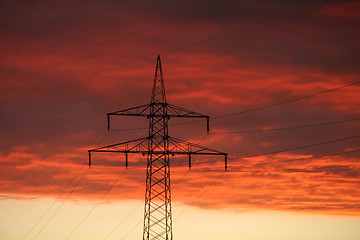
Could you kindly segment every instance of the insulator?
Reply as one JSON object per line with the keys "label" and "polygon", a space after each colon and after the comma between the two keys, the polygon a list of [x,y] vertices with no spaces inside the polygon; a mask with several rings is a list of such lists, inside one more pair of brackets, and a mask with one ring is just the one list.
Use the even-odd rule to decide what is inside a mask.
{"label": "insulator", "polygon": [[191,154],[189,154],[189,169],[191,169]]}

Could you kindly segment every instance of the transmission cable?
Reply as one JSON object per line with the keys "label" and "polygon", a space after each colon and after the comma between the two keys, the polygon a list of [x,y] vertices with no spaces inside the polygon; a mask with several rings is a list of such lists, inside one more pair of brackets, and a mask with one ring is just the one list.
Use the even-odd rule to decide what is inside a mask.
{"label": "transmission cable", "polygon": [[291,159],[287,159],[275,161],[272,161],[257,163],[252,166],[263,165],[275,163],[281,163],[297,161],[312,159],[320,158],[325,157],[340,155],[345,154],[351,153],[360,152],[360,149],[355,149],[357,150],[344,151],[333,153],[325,154],[316,156],[301,158]]}
{"label": "transmission cable", "polygon": [[[87,163],[83,163],[78,170],[72,178],[67,184],[66,186],[61,192],[58,196],[52,203],[48,208],[41,216],[38,220],[32,227],[30,230],[23,238],[24,239],[28,236],[43,219],[48,213],[52,208],[57,201],[59,200],[66,190],[72,183],[79,174],[82,169],[87,165]],[[19,222],[21,218],[22,218],[26,215],[28,211],[35,206],[37,202],[35,202],[31,207],[31,208],[27,210],[15,221],[2,233],[0,235],[1,236],[4,234]],[[99,146],[104,139],[108,133],[106,132],[104,136],[103,136],[98,144]],[[89,142],[89,144],[93,141],[96,136],[94,136]],[[42,194],[43,194],[49,191],[49,190],[42,192]]]}
{"label": "transmission cable", "polygon": [[265,132],[278,131],[289,130],[306,128],[317,127],[323,126],[332,125],[343,123],[346,123],[360,120],[360,118],[356,118],[354,119],[350,119],[338,121],[327,122],[319,123],[304,125],[293,126],[265,129],[244,130],[236,131],[213,131],[209,134],[225,134],[244,133],[252,133]]}
{"label": "transmission cable", "polygon": [[76,226],[72,231],[66,238],[66,240],[68,240],[75,232],[79,227],[89,216],[99,204],[103,201],[105,197],[113,188],[121,178],[124,174],[126,170],[127,169],[125,169],[114,182],[107,190],[103,195],[101,199],[96,203],[84,217]]}
{"label": "transmission cable", "polygon": [[[300,158],[286,159],[274,161],[271,161],[256,163],[252,165],[248,166],[235,166],[235,168],[250,168],[265,165],[279,163],[283,163],[300,161],[314,159],[326,157],[335,156],[344,154],[355,153],[360,152],[360,149],[354,149],[356,150],[345,151],[333,153],[330,153],[316,156]],[[260,171],[242,170],[235,170],[235,171],[230,169],[229,172],[258,172]],[[339,169],[339,171],[350,171],[354,169],[352,169]],[[325,167],[328,169],[336,169],[336,167],[328,166]],[[236,160],[235,158],[231,160]]]}
{"label": "transmission cable", "polygon": [[[65,202],[75,190],[86,175],[88,173],[89,169],[88,167],[87,169],[83,175],[82,175],[77,183],[72,190],[61,203],[60,205],[51,216],[46,223],[40,230],[37,234],[33,239],[34,240],[35,240],[44,229],[55,216]],[[40,222],[43,218],[65,191],[67,188],[71,183],[77,176],[84,166],[88,164],[86,163],[84,163],[77,172],[69,183],[67,187],[65,187],[63,191],[59,196],[47,210],[39,220],[33,227],[31,230],[32,231]],[[106,132],[97,144],[98,147],[101,144],[108,134],[108,132]],[[24,240],[30,232],[22,239]]]}
{"label": "transmission cable", "polygon": [[[53,207],[54,205],[61,197],[65,192],[67,188],[71,185],[76,178],[84,167],[88,164],[86,163],[85,163],[81,165],[81,166],[66,186],[58,196],[52,203],[48,208],[42,215],[38,220],[32,227],[28,233],[23,237],[23,240],[37,227],[44,218]],[[45,225],[35,237],[34,239],[38,238],[37,237],[41,232],[44,228],[50,221],[55,215],[74,190],[75,190],[87,173],[88,172],[88,168],[86,171],[80,178],[76,185],[72,190],[67,196],[65,200],[63,200],[60,206],[60,207],[57,208],[56,211],[51,217]],[[105,134],[100,140],[97,145],[100,145],[103,140],[104,140],[108,133],[107,131]],[[93,140],[92,138],[91,142]]]}
{"label": "transmission cable", "polygon": [[48,213],[52,208],[56,202],[60,199],[65,192],[66,190],[73,182],[85,165],[85,162],[78,170],[76,173],[68,183],[58,196],[52,203],[48,208],[41,216],[38,220],[27,233],[22,239],[24,240],[38,225]]}
{"label": "transmission cable", "polygon": [[104,240],[108,239],[113,233],[114,232],[127,220],[128,220],[129,217],[137,211],[135,210],[138,210],[143,204],[143,202],[140,202],[125,218],[110,231],[103,239]]}
{"label": "transmission cable", "polygon": [[240,114],[247,113],[260,110],[269,108],[285,104],[292,102],[298,101],[324,94],[336,91],[341,89],[359,84],[360,84],[360,81],[359,81],[338,87],[331,89],[330,89],[316,93],[303,96],[291,99],[276,103],[259,107],[242,111],[226,114],[213,117],[213,119],[228,117]]}
{"label": "transmission cable", "polygon": [[[342,167],[349,167],[349,165],[340,165],[338,166],[321,166],[321,169],[317,169],[317,171],[322,170],[327,170],[341,172],[352,172],[354,171],[359,172],[360,168],[358,168],[354,169],[354,168],[345,169]],[[227,172],[232,173],[264,173],[269,171],[261,170],[227,170]],[[207,172],[220,172],[216,170],[205,169],[200,169],[196,171]],[[296,169],[296,172],[302,172],[300,171],[307,172],[311,172],[311,170],[303,169]],[[286,168],[284,169],[287,170],[291,170],[295,171],[294,169]],[[356,167],[358,167],[357,165]]]}
{"label": "transmission cable", "polygon": [[[21,215],[11,224],[1,233],[0,234],[0,238],[1,240],[3,236],[11,229],[23,218],[33,209],[40,199],[41,198],[37,198],[36,201],[34,201],[32,205],[25,210],[22,215]],[[42,193],[40,194],[44,194],[49,192],[50,188],[50,187]]]}
{"label": "transmission cable", "polygon": [[360,137],[360,135],[356,135],[354,136],[353,136],[342,138],[331,140],[323,142],[307,145],[300,146],[286,149],[273,151],[259,154],[256,154],[244,156],[241,158],[250,158],[260,156],[268,155],[285,152],[296,150],[313,147],[337,142],[348,140]]}
{"label": "transmission cable", "polygon": [[[342,141],[358,138],[360,137],[360,135],[356,135],[354,136],[346,137],[327,141],[313,144],[300,146],[286,149],[273,151],[264,153],[248,155],[243,156],[239,156],[235,158],[228,158],[228,161],[233,160],[238,160],[242,158],[250,158],[254,157],[270,155],[273,154],[286,152],[296,150],[308,148],[316,146],[324,145]],[[200,162],[196,164],[214,163],[219,161],[217,160],[215,161],[210,161]],[[336,155],[344,153],[350,153],[353,151],[348,151],[344,152],[335,153],[332,155]],[[323,156],[330,156],[333,154],[327,154]],[[357,152],[359,150],[354,150],[354,152]]]}
{"label": "transmission cable", "polygon": [[174,218],[174,221],[179,218],[182,214],[192,206],[195,202],[196,201],[208,191],[213,185],[219,181],[221,177],[226,173],[224,172],[222,172],[211,184],[206,187],[208,188],[206,188],[194,199],[193,200],[188,206],[187,204],[187,207]]}
{"label": "transmission cable", "polygon": [[[65,198],[66,199],[63,199],[61,203],[43,226],[36,235],[33,239],[34,240],[40,235],[45,228],[55,216],[58,212],[65,202],[75,190],[79,185],[80,183],[84,178],[88,172],[89,170],[89,168],[87,168],[85,172],[81,177],[73,188],[68,194]],[[23,239],[25,239],[24,237]]]}

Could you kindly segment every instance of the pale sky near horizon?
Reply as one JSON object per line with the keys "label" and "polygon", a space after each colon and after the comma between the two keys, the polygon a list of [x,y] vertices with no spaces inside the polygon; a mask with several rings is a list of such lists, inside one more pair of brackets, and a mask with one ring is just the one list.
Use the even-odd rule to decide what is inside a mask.
{"label": "pale sky near horizon", "polygon": [[[246,209],[230,210],[212,210],[196,208],[174,202],[173,207],[173,215],[174,239],[184,239],[191,240],[200,239],[215,240],[222,239],[235,240],[239,239],[254,240],[268,239],[273,240],[284,240],[288,239],[297,240],[307,239],[312,240],[357,240],[360,235],[359,223],[360,217],[356,216],[335,216],[294,212],[253,210]],[[56,240],[67,239],[71,232],[75,231],[68,239],[86,240],[106,239],[110,240],[121,239],[134,240],[142,238],[143,201],[113,201],[97,205],[89,217],[75,230],[74,229],[97,203],[97,201],[71,200],[65,203],[58,212],[46,226],[46,230],[42,231],[36,239],[42,240],[49,239]],[[53,197],[28,201],[20,200],[4,200],[0,206],[1,219],[0,238],[10,240],[23,239],[45,212],[54,202]],[[47,213],[33,230],[25,239],[33,239],[52,216],[62,201],[58,200],[54,205],[53,209]],[[2,221],[6,218],[6,222]]]}

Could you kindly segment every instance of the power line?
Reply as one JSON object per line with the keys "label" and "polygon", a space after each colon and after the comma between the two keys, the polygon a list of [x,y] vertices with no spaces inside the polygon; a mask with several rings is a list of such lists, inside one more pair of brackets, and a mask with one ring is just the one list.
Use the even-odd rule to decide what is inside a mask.
{"label": "power line", "polygon": [[351,122],[360,120],[360,118],[355,118],[357,119],[350,119],[338,121],[327,122],[319,123],[304,125],[295,126],[283,127],[267,129],[257,129],[251,130],[231,131],[221,131],[217,132],[212,131],[211,134],[224,134],[243,133],[253,133],[264,132],[279,131],[297,129],[307,128],[323,126],[332,125],[343,123]]}
{"label": "power line", "polygon": [[179,218],[182,214],[192,206],[195,202],[197,200],[210,189],[213,185],[219,181],[221,177],[225,174],[225,172],[221,172],[223,173],[221,174],[206,188],[188,205],[187,206],[183,211],[174,218],[174,221]]}
{"label": "power line", "polygon": [[33,239],[34,240],[38,237],[50,222],[55,216],[58,212],[65,202],[75,190],[79,185],[80,183],[88,172],[89,170],[89,168],[87,168],[85,172],[78,181],[71,191],[61,203],[55,211],[43,226]]}
{"label": "power line", "polygon": [[71,185],[77,176],[86,164],[85,162],[78,170],[76,173],[68,183],[66,186],[58,196],[52,203],[48,208],[41,216],[38,220],[27,233],[23,238],[23,240],[27,238],[27,237],[38,225],[48,213],[52,208],[56,202],[57,201],[58,201],[65,192],[67,188]]}
{"label": "power line", "polygon": [[[61,197],[65,192],[66,190],[73,182],[87,163],[84,163],[78,170],[72,178],[58,196],[52,203],[48,208],[41,216],[38,220],[32,227],[28,233],[23,237],[23,240],[35,229],[48,213],[53,207],[54,205]],[[80,179],[78,182],[71,192],[66,198],[67,199],[76,188],[82,180],[85,175],[87,174],[88,170],[88,168],[82,177]],[[97,144],[97,146],[100,145],[105,138],[107,136],[108,132],[106,132]],[[56,211],[53,215],[45,225],[49,224],[48,223],[54,216],[62,205],[63,205],[65,200],[61,203],[61,205]],[[40,234],[44,227],[43,227],[40,231],[35,237],[34,239],[36,239],[39,234]],[[92,140],[89,141],[93,141],[95,137],[95,135]],[[11,227],[16,224],[15,222]]]}
{"label": "power line", "polygon": [[213,119],[217,119],[221,118],[228,117],[241,114],[252,112],[269,108],[289,103],[306,99],[310,98],[324,94],[336,91],[341,89],[359,84],[360,84],[360,81],[359,81],[338,87],[331,89],[330,89],[316,93],[303,96],[287,100],[280,102],[267,105],[242,111],[226,114],[217,116],[212,118]]}
{"label": "power line", "polygon": [[[77,183],[72,190],[61,203],[59,207],[57,208],[53,214],[43,226],[37,234],[33,239],[34,240],[35,240],[44,229],[55,216],[65,202],[75,190],[88,172],[89,170],[89,168],[88,168],[83,175],[82,175]],[[38,221],[26,235],[23,239],[24,240],[34,229],[40,222],[50,210],[58,199],[60,199],[60,198],[65,191],[75,179],[83,168],[83,167],[87,165],[87,163],[84,163],[79,169],[68,184],[63,190],[59,196],[58,197],[47,210]],[[105,138],[107,136],[108,132],[106,132],[97,144],[97,146],[100,145]],[[93,140],[95,137],[94,135]]]}
{"label": "power line", "polygon": [[[360,169],[360,168],[354,169],[355,168],[350,168],[346,169],[341,167],[347,167],[350,165],[341,165],[337,166],[322,166],[318,169],[295,169],[285,168],[284,170],[290,170],[294,172],[313,172],[323,170],[331,170],[339,172],[348,172],[357,171],[357,173]],[[232,173],[262,173],[267,172],[269,171],[261,170],[230,170],[227,172]],[[203,169],[199,169],[198,171],[205,172],[218,172],[218,170]]]}
{"label": "power line", "polygon": [[286,169],[287,171],[296,172],[315,173],[314,172],[328,171],[345,172],[350,172],[348,171],[354,172],[354,171],[358,172],[359,171],[359,167],[358,169],[350,168],[345,168],[350,166],[349,165],[340,165],[336,166],[327,166],[313,167],[309,169],[294,169],[288,168]]}
{"label": "power line", "polygon": [[[137,207],[130,212],[124,219],[109,232],[103,239],[104,240],[108,239],[114,231],[118,229],[130,216],[136,212],[136,210],[138,210],[143,204],[144,203],[140,202]],[[142,222],[142,219],[141,219],[139,223]],[[138,225],[137,223],[135,227]]]}
{"label": "power line", "polygon": [[306,160],[319,158],[333,156],[345,154],[351,153],[360,152],[360,149],[356,149],[358,150],[345,151],[333,153],[320,155],[316,156],[309,157],[303,158],[289,159],[274,161],[263,162],[255,164],[253,165],[263,165],[275,163],[291,162],[296,161]]}
{"label": "power line", "polygon": [[40,192],[38,196],[36,196],[37,198],[30,207],[25,210],[22,215],[21,215],[10,225],[9,226],[6,230],[1,233],[0,234],[0,240],[4,234],[5,235],[11,228],[12,228],[24,217],[34,208],[39,201],[40,200],[39,196],[44,195],[45,195],[50,192],[51,187],[48,187],[47,189],[41,192]]}
{"label": "power line", "polygon": [[[279,163],[290,162],[305,160],[315,159],[320,158],[333,156],[345,154],[355,153],[360,152],[360,149],[354,149],[356,150],[343,151],[339,152],[320,155],[316,156],[300,158],[293,159],[289,159],[274,161],[270,161],[257,163],[249,166],[240,166],[230,167],[227,172],[239,173],[243,172],[244,173],[257,173],[262,171],[256,170],[233,170],[233,168],[250,168],[263,165]],[[324,168],[328,170],[345,171],[353,171],[358,169],[338,169],[338,167],[330,166],[325,166],[321,167]],[[217,170],[201,169],[197,169],[195,170],[202,171],[217,172]],[[197,164],[211,163],[213,163],[216,161],[206,161],[208,162],[203,162]],[[232,158],[228,160],[239,160],[239,158]]]}
{"label": "power line", "polygon": [[26,209],[24,213],[21,215],[11,224],[0,234],[0,238],[1,238],[13,227],[26,215],[28,214],[30,210],[34,207],[39,200],[38,198],[30,207]]}
{"label": "power line", "polygon": [[[236,158],[228,158],[228,161],[233,160],[238,160],[242,158],[249,158],[261,156],[272,155],[270,154],[281,153],[296,150],[308,148],[312,147],[317,146],[334,143],[337,142],[348,140],[360,137],[360,135],[354,135],[356,136],[352,136],[344,138],[336,139],[318,143],[307,145],[300,146],[286,149],[268,152],[264,153],[249,155],[244,156],[240,156]],[[337,155],[349,153],[356,152],[360,151],[360,150],[350,150],[352,151],[347,151],[330,154],[326,154],[318,157]],[[219,161],[206,161],[204,162],[200,162],[196,164],[199,164],[214,163]],[[298,159],[288,159],[290,160],[281,160],[284,161],[297,161]],[[273,161],[269,162],[265,162],[264,164],[271,163],[273,163]],[[311,157],[308,159],[313,158],[319,158],[317,157]],[[303,159],[299,159],[300,160],[302,160]],[[261,164],[263,163],[258,163]]]}
{"label": "power line", "polygon": [[127,239],[126,238],[132,231],[134,231],[134,230],[142,221],[142,219],[136,223],[132,229],[125,234],[121,240]]}
{"label": "power line", "polygon": [[121,174],[107,190],[103,195],[102,197],[91,209],[84,217],[76,226],[72,231],[66,238],[66,240],[67,240],[71,237],[81,224],[85,221],[98,205],[102,202],[105,197],[112,189],[117,183],[123,175],[125,173],[126,169],[121,173]]}
{"label": "power line", "polygon": [[307,145],[300,146],[286,149],[274,151],[258,154],[256,154],[244,156],[241,158],[248,158],[260,156],[268,155],[285,152],[302,149],[317,146],[334,143],[337,142],[348,140],[360,137],[360,135],[357,135],[353,136],[342,138],[331,140],[323,142]]}

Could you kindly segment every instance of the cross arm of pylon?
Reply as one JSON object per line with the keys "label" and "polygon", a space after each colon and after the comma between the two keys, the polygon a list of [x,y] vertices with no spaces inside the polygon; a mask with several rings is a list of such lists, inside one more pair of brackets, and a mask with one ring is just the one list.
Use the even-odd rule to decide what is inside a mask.
{"label": "cross arm of pylon", "polygon": [[108,125],[107,127],[109,131],[110,129],[110,116],[113,115],[129,116],[133,116],[148,117],[149,115],[149,110],[150,106],[148,103],[147,105],[143,105],[126,109],[113,112],[109,113],[107,113],[107,118]]}
{"label": "cross arm of pylon", "polygon": [[[154,151],[149,152],[148,147],[148,141],[149,137],[145,137],[137,139],[110,145],[100,147],[88,150],[89,156],[89,167],[92,164],[91,155],[94,152],[117,153],[125,153],[125,166],[128,167],[128,153],[147,155],[148,154],[158,154],[164,152],[160,150],[158,151]],[[165,153],[173,155],[189,155],[189,168],[191,168],[191,155],[223,155],[225,158],[225,169],[227,169],[227,156],[228,154],[199,145],[176,138],[172,137],[168,137],[169,139],[169,150]]]}
{"label": "cross arm of pylon", "polygon": [[143,105],[126,109],[113,112],[109,113],[106,114],[109,115],[117,115],[134,116],[138,116],[147,117],[148,115],[147,110],[149,109],[150,105],[148,104],[144,105]]}
{"label": "cross arm of pylon", "polygon": [[198,113],[194,111],[190,110],[180,107],[171,104],[167,104],[167,116],[170,118],[206,118],[207,122],[207,133],[209,133],[209,121],[210,117],[206,115]]}
{"label": "cross arm of pylon", "polygon": [[167,104],[167,115],[170,117],[184,117],[201,118],[209,118],[209,116],[195,112],[195,111],[190,110],[177,106],[171,104]]}
{"label": "cross arm of pylon", "polygon": [[145,138],[141,138],[124,142],[119,143],[105,146],[92,149],[88,150],[89,156],[89,166],[91,166],[91,153],[94,152],[103,152],[112,153],[110,152],[119,153],[125,153],[126,159],[126,168],[128,165],[128,153],[130,153],[147,154],[148,152],[147,147],[148,149],[148,137],[143,137]]}
{"label": "cross arm of pylon", "polygon": [[110,130],[110,116],[112,115],[127,116],[137,116],[150,118],[150,114],[149,110],[152,105],[162,105],[166,107],[167,109],[167,113],[165,117],[170,118],[206,118],[207,122],[207,131],[209,134],[209,121],[210,117],[206,115],[198,113],[194,111],[174,105],[166,103],[151,103],[151,104],[134,107],[109,113],[107,113],[107,121],[108,125],[107,126],[108,130]]}
{"label": "cross arm of pylon", "polygon": [[189,168],[191,168],[191,155],[222,155],[224,156],[225,166],[225,170],[227,170],[227,153],[222,152],[209,148],[196,144],[176,138],[172,137],[169,137],[169,153],[173,155],[177,154],[182,155],[188,155],[189,157]]}

